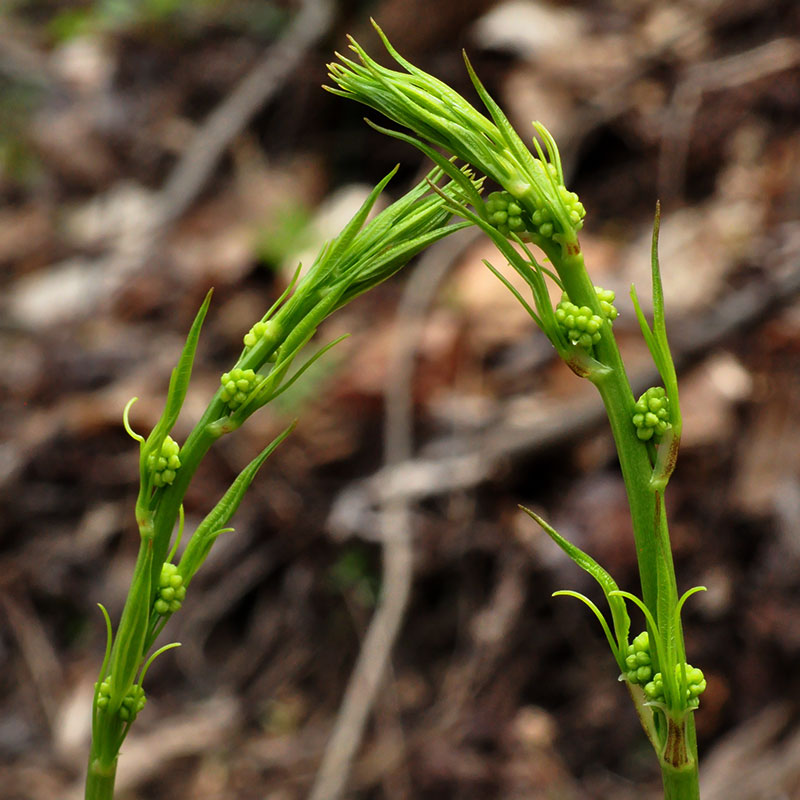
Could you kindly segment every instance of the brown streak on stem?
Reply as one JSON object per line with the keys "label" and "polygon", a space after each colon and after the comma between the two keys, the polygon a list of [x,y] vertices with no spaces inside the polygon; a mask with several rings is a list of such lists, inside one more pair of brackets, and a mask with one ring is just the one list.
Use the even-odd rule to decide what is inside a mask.
{"label": "brown streak on stem", "polygon": [[681,769],[690,763],[690,758],[687,751],[685,732],[685,721],[676,721],[667,714],[668,731],[663,756],[664,762],[677,769]]}
{"label": "brown streak on stem", "polygon": [[565,359],[565,363],[579,378],[590,378],[592,373],[590,369],[583,364],[580,359],[572,358]]}
{"label": "brown streak on stem", "polygon": [[677,461],[680,442],[680,437],[678,436],[672,439],[664,466],[664,474],[666,478],[670,477],[675,469]]}

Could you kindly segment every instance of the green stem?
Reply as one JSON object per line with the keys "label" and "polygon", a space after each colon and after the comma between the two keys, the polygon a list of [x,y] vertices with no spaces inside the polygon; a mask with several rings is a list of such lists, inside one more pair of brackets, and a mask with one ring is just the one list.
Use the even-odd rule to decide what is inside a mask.
{"label": "green stem", "polygon": [[[652,465],[647,449],[637,437],[631,418],[635,401],[623,362],[613,334],[609,329],[595,348],[596,358],[609,369],[592,377],[604,403],[617,451],[630,508],[644,604],[652,611],[660,627],[665,613],[671,614],[677,600],[677,586],[662,493],[656,492],[650,484]],[[680,724],[667,721],[666,730],[654,717],[655,727],[665,750],[660,757],[665,800],[699,800],[696,736],[693,716],[689,713]],[[575,250],[567,255],[548,252],[569,297],[575,304],[588,306],[600,314],[599,302],[579,250]],[[673,636],[679,662],[685,660],[682,630],[678,620]]]}
{"label": "green stem", "polygon": [[664,752],[660,758],[660,762],[664,792],[664,800],[699,800],[699,785],[698,766],[693,716],[690,712],[683,720],[668,720],[668,733]]}
{"label": "green stem", "polygon": [[85,789],[85,800],[113,800],[115,779],[117,764],[116,758],[108,768],[102,765],[92,752],[90,756]]}
{"label": "green stem", "polygon": [[699,800],[700,796],[699,791],[697,764],[696,760],[683,768],[677,769],[668,765],[662,764],[662,774],[664,793],[664,800]]}
{"label": "green stem", "polygon": [[[631,420],[635,399],[613,334],[609,330],[595,347],[597,359],[610,370],[597,375],[593,380],[602,398],[610,424],[619,459],[630,508],[642,589],[642,600],[656,614],[658,592],[656,567],[658,554],[657,507],[656,498],[649,485],[652,468],[647,449],[638,438]],[[597,314],[602,314],[595,290],[586,270],[582,254],[578,252],[556,260],[550,253],[568,295],[575,304],[590,306]]]}

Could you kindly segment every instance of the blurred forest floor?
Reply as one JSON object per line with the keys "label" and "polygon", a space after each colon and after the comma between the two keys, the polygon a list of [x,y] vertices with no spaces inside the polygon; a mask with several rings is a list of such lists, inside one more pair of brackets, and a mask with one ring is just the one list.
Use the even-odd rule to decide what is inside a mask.
{"label": "blurred forest floor", "polygon": [[[689,661],[703,668],[710,682],[697,716],[705,800],[800,799],[800,425],[800,154],[800,6],[793,0],[576,0],[554,4],[522,0],[396,0],[290,3],[170,0],[4,0],[0,9],[0,796],[9,800],[78,798],[87,749],[92,688],[105,646],[99,601],[118,619],[136,554],[137,449],[121,427],[122,408],[134,394],[133,427],[146,432],[155,423],[183,336],[209,286],[216,288],[178,438],[185,436],[241,347],[241,336],[284,288],[294,267],[341,227],[371,187],[399,161],[388,195],[395,197],[427,170],[415,151],[366,127],[362,107],[322,92],[327,63],[352,33],[376,57],[381,49],[367,19],[374,15],[403,54],[472,97],[459,51],[465,47],[483,80],[527,139],[533,118],[546,124],[560,144],[569,180],[588,210],[582,243],[595,282],[616,290],[621,316],[615,326],[637,390],[653,379],[627,295],[632,280],[647,295],[650,233],[656,197],[663,203],[662,262],[670,330],[681,366],[685,443],[669,495],[679,587],[708,586],[684,612]],[[299,428],[268,462],[167,632],[184,646],[159,660],[150,672],[147,705],[123,750],[119,798],[306,798],[380,591],[383,506],[400,498],[409,510],[415,572],[408,614],[347,787],[358,800],[657,798],[659,774],[597,625],[582,605],[549,595],[569,587],[598,598],[596,588],[516,508],[531,505],[608,569],[624,589],[637,591],[637,571],[625,496],[610,437],[593,391],[564,369],[512,297],[480,262],[501,260],[483,240],[467,234],[446,239],[395,278],[333,317],[321,337],[352,333],[286,396],[212,451],[187,494],[188,526],[196,523],[246,462],[295,415]],[[397,472],[383,471],[386,408],[402,407],[408,397],[413,418],[392,433],[412,455]]]}

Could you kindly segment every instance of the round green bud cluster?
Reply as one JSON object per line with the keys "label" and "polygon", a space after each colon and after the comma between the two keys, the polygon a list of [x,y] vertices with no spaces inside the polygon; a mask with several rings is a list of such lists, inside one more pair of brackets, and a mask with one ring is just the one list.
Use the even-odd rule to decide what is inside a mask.
{"label": "round green bud cluster", "polygon": [[510,193],[502,191],[491,192],[487,198],[486,207],[490,223],[501,233],[506,236],[513,232],[518,233],[526,229],[526,225],[522,215],[524,210]]}
{"label": "round green bud cluster", "polygon": [[638,438],[643,441],[654,440],[659,441],[670,425],[669,399],[663,387],[650,387],[639,399],[635,404],[632,419]]}
{"label": "round green bud cluster", "polygon": [[[142,686],[134,685],[128,691],[117,713],[122,720],[126,722],[132,722],[144,707],[146,703],[146,697]],[[111,686],[110,677],[100,684],[97,702],[97,707],[102,710],[106,710],[109,704],[111,695]]]}
{"label": "round green bud cluster", "polygon": [[624,676],[629,683],[643,685],[647,684],[653,677],[648,631],[644,631],[634,638],[633,642],[628,646],[625,658],[626,669]]}
{"label": "round green bud cluster", "polygon": [[553,218],[551,211],[547,207],[537,208],[532,215],[531,220],[533,224],[533,230],[544,238],[548,239],[552,237],[554,233]]}
{"label": "round green bud cluster", "polygon": [[274,320],[263,321],[257,322],[243,338],[243,342],[246,347],[253,347],[258,341],[266,336],[273,336],[277,334],[278,330],[278,323]]}
{"label": "round green bud cluster", "polygon": [[248,396],[255,386],[258,378],[255,372],[251,369],[243,370],[240,368],[236,368],[229,372],[224,373],[221,377],[221,382],[223,389],[221,394],[221,398],[228,406],[231,410],[235,410],[245,402]]}
{"label": "round green bud cluster", "polygon": [[583,221],[586,211],[577,194],[566,189],[563,185],[559,185],[558,190],[559,196],[567,211],[570,220],[575,230],[580,230],[583,225]]}
{"label": "round green bud cluster", "polygon": [[159,487],[172,484],[181,465],[179,456],[180,448],[176,441],[167,435],[162,444],[158,456],[154,452],[148,456],[148,467],[152,472],[154,486]]}
{"label": "round green bud cluster", "polygon": [[596,314],[587,306],[579,307],[571,302],[565,292],[555,310],[555,318],[564,331],[568,340],[586,349],[590,349],[593,345],[599,342],[601,337],[600,332],[603,321],[602,317]]}
{"label": "round green bud cluster", "polygon": [[[686,662],[686,683],[685,698],[689,708],[697,708],[699,704],[699,696],[706,690],[707,682],[701,669],[693,667]],[[644,685],[644,691],[649,700],[663,703],[665,699],[662,672],[654,675],[653,680]],[[682,678],[682,670],[684,665],[676,664],[675,668],[676,682],[680,685]]]}
{"label": "round green bud cluster", "polygon": [[615,297],[615,291],[604,289],[599,286],[594,286],[595,292],[598,298],[600,306],[604,316],[612,323],[618,317],[618,311],[613,304]]}
{"label": "round green bud cluster", "polygon": [[178,573],[176,564],[165,562],[162,567],[154,607],[156,612],[161,615],[176,613],[181,607],[186,595],[186,588],[183,584],[183,577]]}
{"label": "round green bud cluster", "polygon": [[[548,162],[541,164],[549,175],[557,184],[556,188],[558,195],[558,200],[564,209],[572,227],[576,232],[583,227],[583,222],[586,212],[576,193],[570,191],[560,182],[558,171],[554,164]],[[537,207],[531,217],[532,224],[528,229],[549,240],[557,232],[554,226],[554,216],[550,208],[543,203],[537,201]]]}
{"label": "round green bud cluster", "polygon": [[[556,321],[562,326],[569,341],[588,349],[599,342],[601,337],[600,331],[603,323],[603,316],[596,314],[587,306],[579,307],[570,301],[565,291],[555,311]],[[611,325],[618,315],[617,309],[612,304],[615,297],[614,292],[595,286],[595,291],[599,300],[603,314]]]}

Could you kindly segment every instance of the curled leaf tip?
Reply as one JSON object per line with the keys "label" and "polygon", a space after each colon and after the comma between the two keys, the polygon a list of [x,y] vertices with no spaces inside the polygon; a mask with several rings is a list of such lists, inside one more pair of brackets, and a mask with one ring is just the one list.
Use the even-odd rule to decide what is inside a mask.
{"label": "curled leaf tip", "polygon": [[133,404],[138,401],[138,397],[132,397],[125,406],[123,412],[123,424],[125,429],[129,436],[140,443],[144,443],[145,441],[144,437],[136,433],[132,428],[129,422],[129,411]]}

